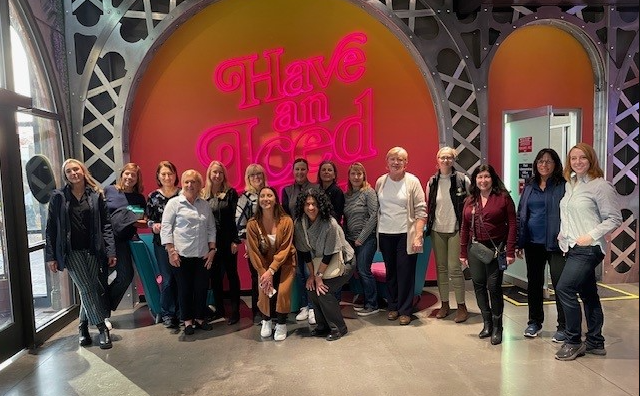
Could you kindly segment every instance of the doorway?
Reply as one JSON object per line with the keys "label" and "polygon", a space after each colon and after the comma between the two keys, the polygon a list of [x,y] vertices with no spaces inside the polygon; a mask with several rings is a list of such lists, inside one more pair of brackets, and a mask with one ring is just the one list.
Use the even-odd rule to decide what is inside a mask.
{"label": "doorway", "polygon": [[[552,148],[559,154],[563,168],[568,150],[581,140],[581,109],[556,109],[549,105],[541,107],[532,109],[503,112],[503,181],[511,196],[517,208],[520,196],[526,182],[533,174],[533,162],[538,152],[544,148]],[[516,262],[509,266],[505,273],[505,281],[526,289],[527,285],[527,276],[525,260],[516,258]],[[547,285],[551,284],[548,265],[546,269],[545,298],[549,295]]]}

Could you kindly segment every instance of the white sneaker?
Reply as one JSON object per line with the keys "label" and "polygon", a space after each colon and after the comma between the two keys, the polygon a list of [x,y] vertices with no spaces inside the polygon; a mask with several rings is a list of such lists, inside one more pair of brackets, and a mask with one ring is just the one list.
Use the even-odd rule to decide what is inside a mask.
{"label": "white sneaker", "polygon": [[287,335],[287,328],[286,324],[276,324],[275,328],[274,339],[276,341],[282,341],[286,339]]}
{"label": "white sneaker", "polygon": [[262,326],[261,331],[260,333],[261,337],[266,338],[270,337],[272,333],[272,322],[269,318],[269,320],[262,320]]}
{"label": "white sneaker", "polygon": [[113,325],[112,324],[108,318],[105,318],[104,320],[105,326],[106,324],[107,329],[111,331],[113,329]]}
{"label": "white sneaker", "polygon": [[309,316],[309,311],[308,307],[303,307],[297,315],[296,318],[297,321],[302,321],[306,320]]}
{"label": "white sneaker", "polygon": [[316,321],[314,309],[309,309],[308,312],[308,323],[311,325],[315,325],[316,323]]}

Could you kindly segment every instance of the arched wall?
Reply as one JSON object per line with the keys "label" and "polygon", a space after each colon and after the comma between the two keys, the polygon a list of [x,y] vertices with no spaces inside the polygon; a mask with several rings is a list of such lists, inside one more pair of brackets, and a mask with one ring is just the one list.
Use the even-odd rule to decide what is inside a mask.
{"label": "arched wall", "polygon": [[[488,140],[489,144],[488,161],[498,170],[502,169],[503,123],[502,114],[508,110],[521,110],[551,105],[555,108],[572,109],[581,109],[582,113],[580,137],[582,141],[593,144],[594,128],[594,80],[591,62],[585,49],[572,35],[554,26],[542,25],[530,25],[513,32],[502,44],[492,60],[489,75],[489,129]],[[605,133],[601,129],[598,134]]]}
{"label": "arched wall", "polygon": [[[470,172],[487,157],[490,148],[488,86],[490,64],[498,49],[513,32],[543,20],[562,25],[580,41],[589,41],[591,45],[583,45],[593,59],[598,56],[605,66],[594,88],[594,108],[601,108],[604,116],[594,115],[593,129],[606,131],[594,139],[594,146],[600,147],[607,176],[622,195],[624,224],[612,234],[611,254],[607,256],[604,281],[609,282],[637,282],[638,188],[638,104],[639,67],[638,46],[638,7],[586,6],[581,4],[556,6],[482,6],[470,13],[460,13],[453,0],[426,0],[406,2],[367,0],[349,1],[366,10],[387,26],[412,53],[417,53],[427,67],[425,79],[433,81],[431,94],[438,119],[439,144],[455,146],[460,154],[457,168]],[[129,156],[128,142],[122,140],[128,105],[139,67],[157,40],[183,23],[185,18],[214,2],[210,0],[160,0],[149,3],[132,0],[117,0],[106,2],[64,0],[66,37],[72,124],[76,132],[70,138],[74,141],[77,155],[84,159],[101,182],[111,183],[115,178],[114,170]]]}

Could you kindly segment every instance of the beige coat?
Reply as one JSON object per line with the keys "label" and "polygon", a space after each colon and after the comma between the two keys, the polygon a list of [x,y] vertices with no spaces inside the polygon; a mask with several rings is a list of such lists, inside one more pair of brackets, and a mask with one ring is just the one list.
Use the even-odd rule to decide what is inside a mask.
{"label": "beige coat", "polygon": [[[247,250],[252,264],[260,277],[270,268],[275,272],[280,272],[280,282],[277,288],[276,299],[276,312],[281,313],[289,313],[291,308],[291,291],[295,278],[296,252],[293,242],[293,220],[288,216],[284,216],[278,221],[275,244],[271,244],[263,227],[254,217],[247,222],[246,232]],[[270,312],[269,297],[259,288],[258,307],[262,313],[270,317],[274,317],[275,313]],[[265,250],[260,249],[261,234],[264,239],[264,246],[269,247]]]}

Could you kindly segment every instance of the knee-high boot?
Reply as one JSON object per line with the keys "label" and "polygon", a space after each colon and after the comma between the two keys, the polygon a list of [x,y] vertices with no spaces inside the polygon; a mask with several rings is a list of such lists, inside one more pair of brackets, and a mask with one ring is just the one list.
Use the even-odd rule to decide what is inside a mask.
{"label": "knee-high boot", "polygon": [[494,330],[492,319],[492,316],[490,311],[482,311],[482,314],[484,326],[480,333],[478,335],[479,338],[486,338],[492,335],[492,331]]}
{"label": "knee-high boot", "polygon": [[494,316],[496,315],[492,316],[493,322],[493,331],[491,337],[491,344],[493,345],[497,345],[501,343],[502,342],[503,324],[502,319],[502,315]]}

